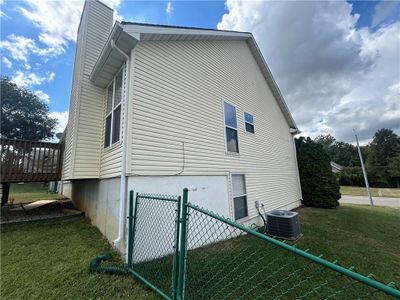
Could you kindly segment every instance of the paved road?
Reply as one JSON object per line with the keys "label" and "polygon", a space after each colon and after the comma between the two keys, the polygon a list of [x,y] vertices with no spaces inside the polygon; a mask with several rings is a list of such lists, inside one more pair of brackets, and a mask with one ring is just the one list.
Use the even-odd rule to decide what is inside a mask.
{"label": "paved road", "polygon": [[[400,198],[377,197],[376,197],[371,198],[373,199],[374,205],[379,206],[386,206],[391,207],[400,208]],[[361,204],[365,204],[369,205],[370,203],[369,198],[366,196],[354,196],[342,195],[342,197],[339,201],[340,203]]]}

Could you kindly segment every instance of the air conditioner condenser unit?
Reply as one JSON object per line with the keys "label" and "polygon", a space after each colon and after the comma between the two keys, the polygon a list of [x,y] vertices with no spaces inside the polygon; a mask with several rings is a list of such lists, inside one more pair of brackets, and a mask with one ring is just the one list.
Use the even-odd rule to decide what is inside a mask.
{"label": "air conditioner condenser unit", "polygon": [[295,212],[284,210],[274,210],[266,213],[267,223],[267,231],[268,235],[274,236],[281,239],[293,240],[297,240],[301,237],[301,233],[299,217],[297,212]]}

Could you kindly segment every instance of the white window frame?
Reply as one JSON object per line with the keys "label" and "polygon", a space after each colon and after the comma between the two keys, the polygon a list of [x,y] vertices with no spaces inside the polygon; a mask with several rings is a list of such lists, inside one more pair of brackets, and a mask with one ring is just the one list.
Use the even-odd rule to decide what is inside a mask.
{"label": "white window frame", "polygon": [[[239,133],[238,127],[237,108],[237,107],[230,102],[225,100],[222,101],[223,114],[223,118],[224,126],[223,131],[224,129],[225,148],[225,153],[231,155],[239,155],[240,153]],[[226,127],[230,128],[231,129],[236,130],[237,134],[237,138],[238,152],[236,152],[228,151],[228,147],[226,131]],[[237,128],[234,128],[226,124],[225,117],[225,103],[226,103],[234,107],[235,109],[236,123]]]}
{"label": "white window frame", "polygon": [[[122,108],[122,104],[124,100],[124,91],[125,79],[124,81],[125,75],[125,71],[124,64],[116,73],[116,74],[110,83],[105,89],[106,97],[105,107],[105,111],[107,110],[108,98],[108,90],[111,85],[113,86],[113,91],[111,108],[110,112],[105,114],[104,121],[104,141],[103,145],[105,145],[106,120],[111,114],[111,122],[109,140],[109,145],[106,147],[102,147],[105,149],[109,149],[115,145],[121,143],[122,127],[122,115],[123,113]],[[113,133],[114,111],[119,107],[121,107],[120,116],[120,132],[118,141],[112,142]],[[115,91],[116,79],[119,74],[122,70],[122,83],[121,90],[122,90],[120,103],[116,106],[114,108],[115,95]]]}
{"label": "white window frame", "polygon": [[[255,133],[254,117],[254,115],[245,111],[243,114],[244,128],[245,133],[254,135]],[[245,117],[246,115],[246,113],[252,116],[253,118],[253,123],[249,122],[247,122]],[[254,132],[251,132],[247,131],[246,127],[246,123],[247,123],[253,126]]]}
{"label": "white window frame", "polygon": [[[232,202],[233,212],[232,210],[233,219],[236,221],[245,220],[249,218],[249,214],[248,197],[247,185],[246,174],[242,173],[231,173],[231,180]],[[247,215],[239,219],[236,219],[235,216],[235,203],[234,199],[239,197],[243,197],[245,196],[246,198],[246,211]],[[242,195],[237,195],[235,196],[233,192],[233,175],[239,175],[243,176],[244,180],[244,184],[246,192],[246,193]]]}

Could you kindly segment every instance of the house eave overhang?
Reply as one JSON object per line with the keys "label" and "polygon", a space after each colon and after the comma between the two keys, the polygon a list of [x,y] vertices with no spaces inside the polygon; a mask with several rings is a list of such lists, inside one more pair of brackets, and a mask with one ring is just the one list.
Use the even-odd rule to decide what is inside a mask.
{"label": "house eave overhang", "polygon": [[119,22],[116,22],[102,50],[90,75],[90,79],[96,86],[105,88],[112,80],[127,58],[119,52],[112,44],[114,43],[116,47],[120,49],[129,56],[131,51],[137,43],[140,40],[133,35],[124,32],[123,27]]}

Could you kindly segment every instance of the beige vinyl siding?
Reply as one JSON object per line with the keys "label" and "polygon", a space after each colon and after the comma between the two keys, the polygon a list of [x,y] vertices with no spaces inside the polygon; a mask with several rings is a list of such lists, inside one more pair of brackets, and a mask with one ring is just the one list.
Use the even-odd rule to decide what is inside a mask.
{"label": "beige vinyl siding", "polygon": [[108,37],[113,21],[113,11],[104,5],[97,1],[86,1],[78,34],[78,39],[74,70],[73,84],[71,98],[69,121],[67,130],[65,158],[64,162],[63,179],[94,178],[98,178],[100,174],[100,162],[102,154],[103,140],[102,131],[104,119],[104,113],[105,93],[104,89],[97,87],[89,80],[89,76],[94,65]]}
{"label": "beige vinyl siding", "polygon": [[121,152],[122,148],[120,143],[113,145],[110,149],[106,149],[103,151],[101,165],[101,178],[110,178],[120,176],[122,159]]}
{"label": "beige vinyl siding", "polygon": [[73,174],[73,159],[72,155],[74,154],[73,146],[76,133],[77,120],[78,102],[78,97],[80,86],[81,79],[82,75],[82,69],[85,47],[85,39],[87,18],[82,16],[82,19],[78,29],[78,33],[76,46],[74,67],[73,76],[72,87],[71,91],[69,113],[68,122],[66,130],[66,135],[64,153],[62,173],[62,179],[66,180],[72,178]]}
{"label": "beige vinyl siding", "polygon": [[[126,93],[127,82],[126,71],[126,65],[124,65],[123,70],[123,86],[121,103],[120,136],[120,141],[109,147],[105,149],[103,148],[101,160],[101,165],[100,178],[109,178],[116,177],[121,175],[122,153],[122,140],[125,133],[123,126],[125,118],[124,117],[125,101],[124,101]],[[104,140],[105,128],[105,110],[106,100],[104,103],[104,111],[103,120],[102,135]]]}
{"label": "beige vinyl siding", "polygon": [[[132,106],[131,175],[174,175],[182,172],[184,162],[184,175],[202,175],[238,173],[246,175],[249,217],[256,216],[254,201],[259,200],[266,204],[266,209],[285,205],[300,200],[297,178],[293,144],[288,125],[246,42],[242,41],[192,41],[188,42],[140,42],[135,50],[134,78]],[[223,101],[227,101],[236,107],[240,154],[225,154],[225,133],[223,109]],[[244,111],[254,116],[255,135],[246,133],[244,127]],[[185,142],[185,152],[182,151],[182,142]]]}

